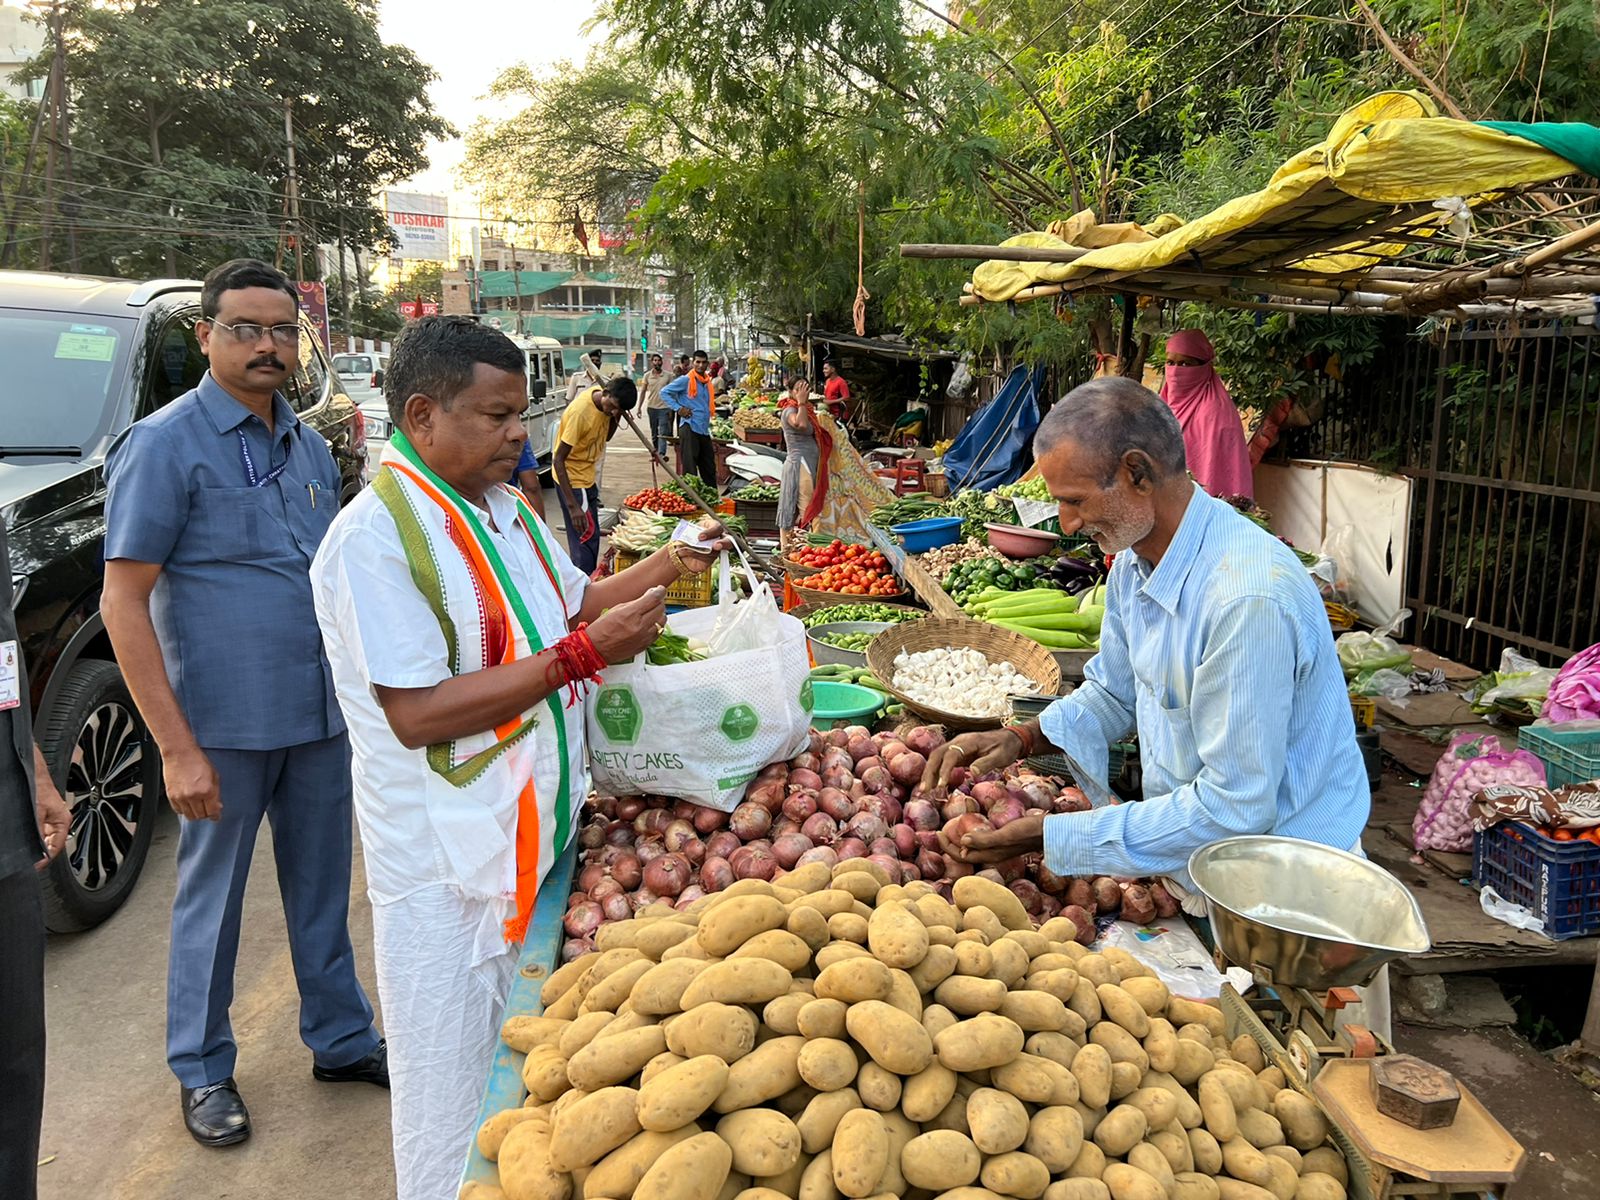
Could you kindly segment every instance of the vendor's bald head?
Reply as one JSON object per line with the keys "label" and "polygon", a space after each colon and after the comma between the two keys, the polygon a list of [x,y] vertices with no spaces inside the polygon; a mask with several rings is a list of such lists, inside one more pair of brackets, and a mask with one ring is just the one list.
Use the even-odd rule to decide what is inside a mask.
{"label": "vendor's bald head", "polygon": [[1109,554],[1142,542],[1156,528],[1163,511],[1175,505],[1180,513],[1190,494],[1181,428],[1171,410],[1160,397],[1127,378],[1107,377],[1087,382],[1068,393],[1043,419],[1035,437],[1034,450],[1040,472],[1058,503],[1063,534],[1083,532]]}

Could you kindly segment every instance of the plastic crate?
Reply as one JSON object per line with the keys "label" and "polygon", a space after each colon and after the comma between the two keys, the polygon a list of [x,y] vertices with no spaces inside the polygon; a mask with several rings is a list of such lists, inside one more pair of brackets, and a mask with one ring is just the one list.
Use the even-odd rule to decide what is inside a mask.
{"label": "plastic crate", "polygon": [[1531,826],[1518,822],[1502,822],[1474,836],[1474,882],[1480,886],[1491,886],[1503,898],[1527,908],[1544,921],[1544,933],[1555,941],[1600,932],[1600,846],[1581,840],[1562,842],[1549,838]]}
{"label": "plastic crate", "polygon": [[[696,608],[708,606],[712,603],[714,594],[713,572],[709,570],[691,578],[678,580],[668,587],[665,599],[666,606],[682,608]],[[641,561],[641,557],[619,549],[615,553],[614,567],[618,573]]]}
{"label": "plastic crate", "polygon": [[1600,779],[1600,730],[1570,730],[1560,725],[1529,725],[1519,731],[1519,746],[1532,752],[1545,763],[1548,787],[1553,788]]}
{"label": "plastic crate", "polygon": [[774,534],[778,532],[778,501],[751,501],[735,499],[735,513],[746,521],[747,531],[752,535],[764,533]]}

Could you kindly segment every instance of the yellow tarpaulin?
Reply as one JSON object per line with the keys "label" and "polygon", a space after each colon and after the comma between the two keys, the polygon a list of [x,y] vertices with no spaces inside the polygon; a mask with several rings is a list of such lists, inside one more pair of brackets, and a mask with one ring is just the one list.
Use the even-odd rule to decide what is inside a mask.
{"label": "yellow tarpaulin", "polygon": [[[1052,227],[1052,233],[1025,233],[1002,244],[1089,252],[1065,263],[1039,263],[990,260],[973,272],[973,291],[987,301],[1008,301],[1025,288],[1044,283],[1064,283],[1097,273],[1136,273],[1187,263],[1206,270],[1236,269],[1273,253],[1273,235],[1281,236],[1284,247],[1306,247],[1308,231],[1352,229],[1350,242],[1317,247],[1317,254],[1273,264],[1332,274],[1359,271],[1378,262],[1390,249],[1360,234],[1359,223],[1381,216],[1381,208],[1425,205],[1455,197],[1467,200],[1549,182],[1574,173],[1574,164],[1526,139],[1484,125],[1439,116],[1431,101],[1420,93],[1395,91],[1377,94],[1341,115],[1324,141],[1288,159],[1262,190],[1233,199],[1187,224],[1165,215],[1150,226],[1095,226],[1085,213]],[[1428,211],[1395,226],[1414,234],[1437,231],[1449,217],[1444,211]],[[1211,257],[1205,250],[1222,242],[1237,253]],[[1248,249],[1240,252],[1235,235],[1251,231]]]}

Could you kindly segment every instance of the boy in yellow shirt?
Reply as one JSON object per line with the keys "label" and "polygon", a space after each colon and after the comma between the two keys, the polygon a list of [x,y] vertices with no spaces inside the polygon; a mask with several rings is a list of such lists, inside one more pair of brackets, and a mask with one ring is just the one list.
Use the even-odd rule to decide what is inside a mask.
{"label": "boy in yellow shirt", "polygon": [[617,375],[601,386],[583,390],[567,405],[559,425],[553,472],[562,509],[570,558],[583,573],[591,575],[597,566],[600,538],[598,526],[599,495],[596,481],[600,462],[621,415],[636,406],[637,390],[633,380]]}

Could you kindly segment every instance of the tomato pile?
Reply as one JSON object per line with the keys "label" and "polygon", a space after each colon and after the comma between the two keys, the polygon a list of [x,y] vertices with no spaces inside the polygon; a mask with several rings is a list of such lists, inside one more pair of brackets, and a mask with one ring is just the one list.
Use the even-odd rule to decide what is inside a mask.
{"label": "tomato pile", "polygon": [[624,505],[630,508],[646,510],[671,515],[685,515],[700,511],[696,506],[684,498],[666,490],[652,487],[644,489],[629,496],[624,501]]}
{"label": "tomato pile", "polygon": [[839,565],[855,565],[871,570],[883,571],[888,564],[882,554],[864,545],[844,542],[836,539],[826,546],[806,546],[791,552],[790,557],[793,561],[806,566],[823,568]]}
{"label": "tomato pile", "polygon": [[900,587],[893,575],[882,568],[870,567],[857,563],[840,563],[826,567],[817,573],[796,581],[798,585],[806,589],[850,595],[877,596],[894,596],[900,593]]}

